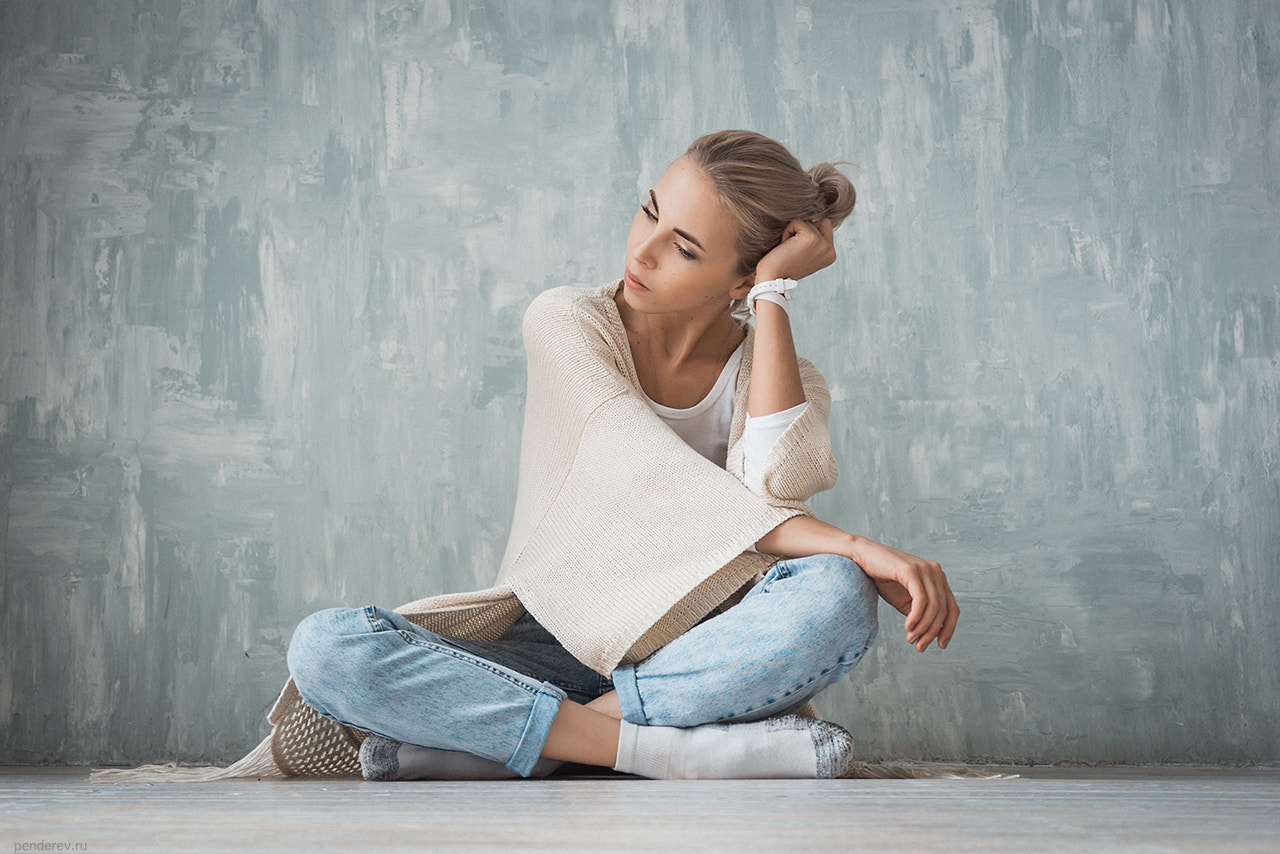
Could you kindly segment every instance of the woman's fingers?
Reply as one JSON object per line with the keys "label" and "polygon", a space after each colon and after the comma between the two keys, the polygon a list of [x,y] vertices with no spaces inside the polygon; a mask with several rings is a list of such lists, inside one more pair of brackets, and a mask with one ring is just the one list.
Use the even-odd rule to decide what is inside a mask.
{"label": "woman's fingers", "polygon": [[945,649],[954,635],[959,617],[959,609],[945,573],[937,562],[920,558],[894,548],[863,538],[858,538],[859,547],[850,555],[875,582],[880,595],[905,616],[904,627],[908,641],[922,652],[935,642]]}
{"label": "woman's fingers", "polygon": [[960,611],[958,604],[950,590],[948,589],[949,604],[948,611],[948,615],[941,633],[939,637],[939,645],[940,649],[946,649],[954,635],[958,622]]}
{"label": "woman's fingers", "polygon": [[959,611],[940,565],[935,562],[914,559],[907,573],[912,577],[907,589],[912,593],[912,607],[905,624],[908,641],[922,652],[936,640],[941,648],[945,648],[943,637],[948,644],[954,633]]}
{"label": "woman's fingers", "polygon": [[794,220],[785,227],[780,243],[769,252],[757,265],[757,281],[766,281],[774,278],[785,277],[799,280],[832,264],[836,259],[832,230],[829,219],[815,224],[799,220]]}
{"label": "woman's fingers", "polygon": [[833,231],[829,220],[823,220],[816,224],[797,220],[788,226],[788,231],[804,237],[806,256],[812,267],[805,275],[827,267],[835,261],[836,257],[834,246]]}

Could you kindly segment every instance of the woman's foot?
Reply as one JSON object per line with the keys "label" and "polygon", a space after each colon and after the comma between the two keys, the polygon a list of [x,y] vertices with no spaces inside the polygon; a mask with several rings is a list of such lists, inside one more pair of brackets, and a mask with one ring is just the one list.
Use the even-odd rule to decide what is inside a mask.
{"label": "woman's foot", "polygon": [[370,781],[390,781],[398,779],[399,770],[398,753],[402,743],[371,733],[361,744],[359,752],[359,760],[363,778]]}
{"label": "woman's foot", "polygon": [[638,726],[622,721],[616,770],[657,779],[839,778],[847,772],[853,760],[852,739],[847,731],[833,723],[794,715],[748,723],[730,724],[712,724],[687,728]]}

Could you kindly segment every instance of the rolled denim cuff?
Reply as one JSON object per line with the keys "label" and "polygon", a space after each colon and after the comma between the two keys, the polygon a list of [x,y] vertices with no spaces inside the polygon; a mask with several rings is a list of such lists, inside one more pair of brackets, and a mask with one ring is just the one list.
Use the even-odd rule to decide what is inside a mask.
{"label": "rolled denim cuff", "polygon": [[523,777],[528,777],[539,760],[553,722],[566,695],[561,689],[549,683],[543,682],[541,689],[535,695],[533,705],[516,749],[506,764],[507,768]]}
{"label": "rolled denim cuff", "polygon": [[624,720],[635,725],[649,725],[640,694],[635,672],[635,666],[631,664],[623,664],[613,671],[612,676],[613,686],[616,692]]}

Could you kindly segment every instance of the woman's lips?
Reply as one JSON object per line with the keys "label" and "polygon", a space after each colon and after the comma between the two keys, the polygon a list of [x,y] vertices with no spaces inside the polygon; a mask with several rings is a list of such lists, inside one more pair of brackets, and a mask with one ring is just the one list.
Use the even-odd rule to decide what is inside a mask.
{"label": "woman's lips", "polygon": [[638,290],[648,290],[645,286],[628,271],[624,271],[624,283],[630,288]]}

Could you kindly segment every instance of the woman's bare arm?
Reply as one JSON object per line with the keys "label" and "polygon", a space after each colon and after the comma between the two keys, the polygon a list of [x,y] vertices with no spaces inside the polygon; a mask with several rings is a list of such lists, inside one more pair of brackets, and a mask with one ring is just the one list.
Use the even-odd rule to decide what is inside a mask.
{"label": "woman's bare arm", "polygon": [[[754,418],[772,414],[803,404],[805,400],[789,317],[786,309],[766,300],[759,300],[756,305],[755,338],[746,412]],[[830,265],[836,259],[831,221],[825,220],[815,224],[796,220],[789,225],[780,243],[757,264],[754,282],[764,282],[779,278],[800,279]]]}
{"label": "woman's bare arm", "polygon": [[786,557],[803,557],[819,554],[838,554],[849,558],[859,565],[874,582],[881,597],[906,616],[905,627],[908,641],[922,652],[936,640],[940,649],[946,649],[954,634],[959,617],[959,609],[944,572],[938,563],[917,557],[858,535],[852,534],[809,516],[796,516],[783,522],[755,544],[759,551]]}

